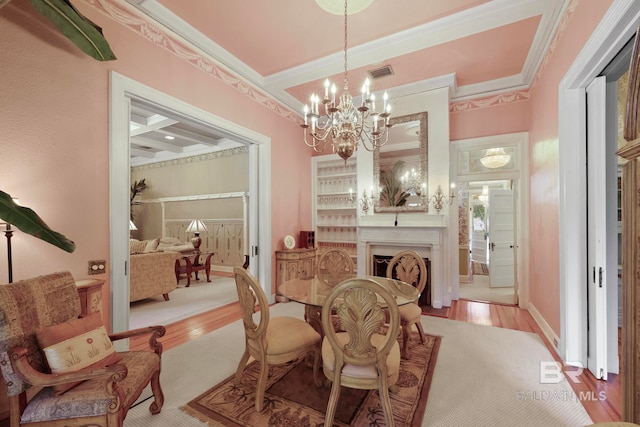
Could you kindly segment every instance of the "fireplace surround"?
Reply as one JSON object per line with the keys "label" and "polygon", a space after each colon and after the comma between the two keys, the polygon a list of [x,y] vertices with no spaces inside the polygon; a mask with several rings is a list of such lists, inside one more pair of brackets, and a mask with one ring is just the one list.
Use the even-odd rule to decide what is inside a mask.
{"label": "fireplace surround", "polygon": [[404,250],[413,250],[423,258],[430,259],[431,305],[435,308],[443,308],[443,292],[446,288],[445,279],[446,275],[444,265],[446,257],[443,255],[446,253],[444,241],[445,227],[441,225],[414,225],[401,227],[382,225],[359,225],[358,230],[358,240],[357,244],[358,258],[358,272],[362,274],[374,275],[373,262],[374,256],[392,256]]}

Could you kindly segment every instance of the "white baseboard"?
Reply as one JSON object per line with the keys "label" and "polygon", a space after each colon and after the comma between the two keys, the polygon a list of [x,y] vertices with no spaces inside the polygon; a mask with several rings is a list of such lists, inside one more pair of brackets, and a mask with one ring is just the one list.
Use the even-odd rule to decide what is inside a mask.
{"label": "white baseboard", "polygon": [[543,334],[547,339],[555,351],[559,357],[558,349],[557,348],[559,340],[559,337],[558,337],[544,318],[531,302],[528,307],[528,310],[536,323],[540,328]]}

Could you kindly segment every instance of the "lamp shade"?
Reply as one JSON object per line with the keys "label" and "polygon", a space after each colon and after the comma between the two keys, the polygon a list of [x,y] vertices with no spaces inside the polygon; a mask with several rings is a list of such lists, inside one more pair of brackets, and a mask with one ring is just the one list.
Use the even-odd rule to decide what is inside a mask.
{"label": "lamp shade", "polygon": [[483,165],[487,168],[493,169],[500,168],[506,165],[509,161],[511,157],[509,154],[505,153],[504,148],[491,148],[486,151],[484,156],[480,160]]}
{"label": "lamp shade", "polygon": [[198,219],[194,219],[189,225],[186,230],[188,232],[192,232],[198,234],[202,231],[207,231],[207,227],[205,225],[202,221]]}
{"label": "lamp shade", "polygon": [[133,230],[137,230],[137,228],[131,219],[129,222],[129,229],[133,231]]}

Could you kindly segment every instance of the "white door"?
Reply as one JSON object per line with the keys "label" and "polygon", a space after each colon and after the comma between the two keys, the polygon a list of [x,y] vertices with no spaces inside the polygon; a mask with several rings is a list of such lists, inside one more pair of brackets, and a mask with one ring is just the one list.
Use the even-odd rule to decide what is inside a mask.
{"label": "white door", "polygon": [[485,215],[474,215],[474,211],[478,208],[484,208],[486,213],[486,206],[484,206],[480,203],[473,205],[470,213],[471,233],[471,258],[474,262],[486,264],[488,262],[487,255],[487,242],[486,237],[487,233],[486,226]]}
{"label": "white door", "polygon": [[515,253],[516,249],[515,238],[516,234],[513,190],[507,189],[489,189],[489,214],[488,216],[490,263],[489,273],[490,277],[490,287],[515,287]]}
{"label": "white door", "polygon": [[606,265],[607,248],[606,219],[606,169],[605,162],[601,160],[606,158],[606,77],[597,77],[587,88],[587,214],[587,227],[588,245],[587,249],[588,271],[587,297],[588,305],[588,337],[587,366],[596,378],[607,380],[607,276]]}

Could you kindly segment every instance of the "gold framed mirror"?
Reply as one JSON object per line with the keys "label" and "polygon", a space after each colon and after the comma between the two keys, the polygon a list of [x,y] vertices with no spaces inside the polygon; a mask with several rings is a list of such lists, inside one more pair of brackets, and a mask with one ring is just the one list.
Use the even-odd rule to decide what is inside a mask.
{"label": "gold framed mirror", "polygon": [[391,118],[389,122],[393,125],[389,130],[389,141],[381,147],[375,149],[373,153],[374,169],[374,213],[395,212],[428,211],[428,138],[427,127],[428,116],[427,111],[415,114]]}

